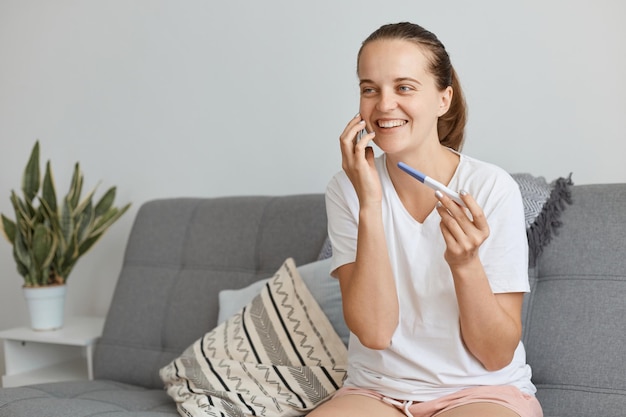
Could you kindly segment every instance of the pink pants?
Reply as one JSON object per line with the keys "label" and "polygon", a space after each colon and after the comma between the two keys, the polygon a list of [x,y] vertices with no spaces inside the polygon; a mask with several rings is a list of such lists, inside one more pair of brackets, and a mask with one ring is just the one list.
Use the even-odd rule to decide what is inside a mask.
{"label": "pink pants", "polygon": [[456,407],[472,403],[485,402],[499,404],[515,412],[521,417],[544,417],[540,404],[534,396],[522,393],[519,389],[513,386],[481,386],[464,389],[437,399],[423,402],[403,401],[386,397],[374,391],[350,387],[343,387],[336,392],[334,398],[346,395],[362,395],[377,399],[394,406],[402,411],[409,417],[433,417],[442,412],[447,411]]}

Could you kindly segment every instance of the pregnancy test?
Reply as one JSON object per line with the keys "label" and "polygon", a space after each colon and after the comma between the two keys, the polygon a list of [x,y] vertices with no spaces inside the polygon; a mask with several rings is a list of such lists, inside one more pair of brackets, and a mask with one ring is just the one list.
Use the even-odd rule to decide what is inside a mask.
{"label": "pregnancy test", "polygon": [[466,207],[465,203],[461,199],[459,194],[441,183],[431,178],[402,162],[398,162],[398,167],[427,186],[434,190],[439,191],[445,194],[450,198],[461,206]]}

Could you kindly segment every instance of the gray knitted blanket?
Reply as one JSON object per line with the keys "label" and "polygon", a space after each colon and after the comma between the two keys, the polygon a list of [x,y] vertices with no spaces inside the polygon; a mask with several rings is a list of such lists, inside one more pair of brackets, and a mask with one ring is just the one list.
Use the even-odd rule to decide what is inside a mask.
{"label": "gray knitted blanket", "polygon": [[562,212],[566,207],[565,203],[572,204],[570,186],[574,184],[571,179],[572,173],[566,178],[561,177],[549,183],[542,177],[536,177],[526,173],[511,174],[518,184],[522,195],[525,214],[526,227],[529,246],[529,267],[534,267],[537,259],[542,252],[544,247],[551,241],[553,235],[558,233],[558,229],[561,225],[560,216]]}

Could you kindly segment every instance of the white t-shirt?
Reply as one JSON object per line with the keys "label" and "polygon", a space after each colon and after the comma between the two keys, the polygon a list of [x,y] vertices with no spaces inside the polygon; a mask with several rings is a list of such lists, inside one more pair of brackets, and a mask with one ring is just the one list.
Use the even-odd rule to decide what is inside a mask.
{"label": "white t-shirt", "polygon": [[[426,401],[441,397],[467,387],[483,385],[513,385],[529,395],[537,392],[530,380],[531,374],[522,343],[518,345],[511,364],[498,371],[490,372],[465,348],[460,331],[458,306],[451,272],[444,258],[445,244],[440,228],[440,217],[435,209],[421,224],[406,211],[393,186],[386,168],[386,155],[376,157],[376,164],[383,190],[382,213],[388,250],[398,292],[400,310],[399,325],[392,337],[391,346],[383,351],[365,348],[354,334],[350,335],[348,375],[344,385],[374,390],[388,397],[401,400]],[[518,186],[510,175],[500,168],[461,154],[458,167],[448,186],[454,190],[467,190],[484,210],[490,229],[490,235],[478,251],[493,293],[529,292],[528,271],[528,249],[522,199]],[[326,193],[329,233],[333,248],[332,271],[342,265],[356,261],[356,256],[359,203],[354,189],[345,172],[341,171],[330,181]]]}

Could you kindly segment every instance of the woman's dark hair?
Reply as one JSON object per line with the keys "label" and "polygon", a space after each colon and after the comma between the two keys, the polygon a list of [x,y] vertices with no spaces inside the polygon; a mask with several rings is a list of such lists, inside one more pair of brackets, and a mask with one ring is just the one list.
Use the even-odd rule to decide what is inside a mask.
{"label": "woman's dark hair", "polygon": [[434,76],[439,89],[443,90],[449,86],[453,88],[453,95],[449,110],[439,118],[437,125],[440,143],[458,151],[462,146],[464,139],[464,132],[467,116],[467,112],[465,100],[457,75],[452,65],[448,54],[444,46],[433,33],[416,24],[405,22],[383,25],[363,41],[357,57],[357,67],[364,47],[369,43],[378,40],[389,40],[398,39],[413,42],[423,49],[430,62],[429,71]]}

